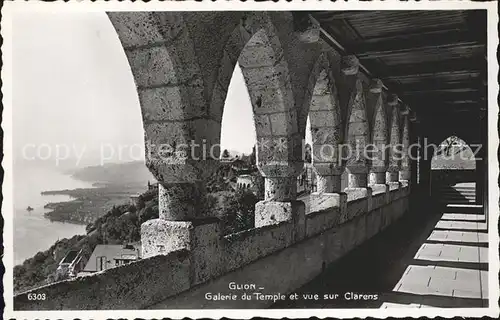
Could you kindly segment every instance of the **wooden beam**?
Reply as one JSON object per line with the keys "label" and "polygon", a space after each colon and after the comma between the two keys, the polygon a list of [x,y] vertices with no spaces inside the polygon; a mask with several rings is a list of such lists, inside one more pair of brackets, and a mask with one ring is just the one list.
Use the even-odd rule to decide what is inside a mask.
{"label": "wooden beam", "polygon": [[413,100],[427,100],[432,99],[444,101],[467,100],[479,100],[480,96],[478,91],[460,92],[444,92],[438,91],[432,92],[418,92],[404,91],[403,97]]}
{"label": "wooden beam", "polygon": [[466,30],[456,30],[451,30],[424,32],[410,36],[403,34],[385,39],[384,38],[368,39],[356,44],[352,45],[350,49],[361,59],[371,59],[414,51],[443,49],[446,48],[479,48],[486,44],[480,40],[473,34]]}
{"label": "wooden beam", "polygon": [[401,88],[403,92],[427,93],[440,92],[472,92],[479,91],[481,86],[481,81],[450,81],[446,82],[434,81],[428,81],[423,83],[404,86]]}
{"label": "wooden beam", "polygon": [[458,72],[469,72],[473,73],[482,72],[486,69],[486,64],[482,60],[472,59],[462,59],[454,59],[441,61],[418,63],[417,64],[413,63],[403,64],[386,67],[380,70],[382,73],[382,78],[396,78],[414,75],[436,74]]}
{"label": "wooden beam", "polygon": [[410,80],[414,79],[420,81],[426,81],[426,79],[424,78],[445,77],[453,78],[451,77],[461,78],[465,78],[469,79],[473,78],[477,78],[480,76],[480,72],[467,69],[463,69],[465,70],[460,70],[441,72],[413,73],[415,74],[398,75],[383,77],[382,80],[398,80],[396,81]]}

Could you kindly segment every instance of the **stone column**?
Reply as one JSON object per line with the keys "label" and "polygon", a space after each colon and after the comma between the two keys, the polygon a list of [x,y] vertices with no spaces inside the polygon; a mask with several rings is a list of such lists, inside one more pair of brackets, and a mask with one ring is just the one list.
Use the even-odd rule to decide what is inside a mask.
{"label": "stone column", "polygon": [[410,128],[410,140],[411,144],[410,147],[409,154],[412,160],[410,160],[411,164],[411,168],[410,171],[411,175],[410,184],[412,186],[417,186],[417,158],[419,154],[418,148],[420,148],[418,138],[419,131],[418,124],[419,126],[419,121],[414,111],[411,115],[410,120],[411,125]]}
{"label": "stone column", "polygon": [[288,140],[291,154],[287,152],[279,153],[273,148],[269,148],[266,144],[258,144],[258,151],[257,155],[258,167],[265,180],[265,196],[264,200],[257,203],[255,209],[255,226],[256,228],[288,221],[294,223],[294,238],[297,242],[305,237],[305,206],[303,202],[297,200],[297,179],[303,168],[303,162],[300,154],[294,154],[292,145],[300,142],[299,135],[295,135]]}
{"label": "stone column", "polygon": [[310,197],[310,211],[313,212],[322,210],[328,208],[335,207],[339,207],[339,215],[336,219],[336,223],[340,222],[345,213],[347,201],[347,194],[341,191],[341,177],[343,170],[342,166],[335,167],[333,163],[329,164],[323,163],[313,163],[317,179],[317,192],[312,193]]}
{"label": "stone column", "polygon": [[[366,107],[365,95],[362,81],[359,77],[359,60],[354,55],[343,56],[341,62],[341,70],[343,74],[343,90],[340,92],[342,107],[346,115],[346,136],[344,140],[349,147],[345,152],[351,153],[342,155],[347,158],[346,165],[346,169],[348,173],[348,186],[345,190],[348,201],[357,199],[368,198],[366,212],[370,206],[371,200],[371,188],[368,188],[368,173],[369,161],[364,155],[365,149],[369,140],[369,125]],[[356,216],[347,216],[346,220],[352,219]]]}
{"label": "stone column", "polygon": [[390,189],[396,189],[400,187],[399,179],[399,175],[400,165],[401,162],[398,158],[397,150],[394,148],[400,147],[401,142],[400,135],[400,122],[399,105],[398,96],[394,94],[390,94],[388,98],[388,105],[391,111],[390,137],[389,141],[390,145],[389,153],[388,166],[386,174],[386,183],[389,185]]}
{"label": "stone column", "polygon": [[411,174],[410,167],[409,147],[410,143],[410,135],[409,128],[410,124],[409,117],[410,110],[409,110],[408,106],[404,106],[403,110],[402,110],[401,114],[402,136],[401,140],[402,150],[401,169],[399,173],[399,180],[402,184],[408,186]]}
{"label": "stone column", "polygon": [[373,103],[374,113],[371,140],[376,149],[375,152],[371,154],[372,159],[369,174],[368,184],[371,186],[383,187],[387,189],[386,181],[387,159],[387,153],[385,149],[387,142],[388,131],[387,124],[387,118],[384,111],[385,107],[382,92],[383,85],[381,79],[373,79],[370,88],[370,98],[375,102]]}

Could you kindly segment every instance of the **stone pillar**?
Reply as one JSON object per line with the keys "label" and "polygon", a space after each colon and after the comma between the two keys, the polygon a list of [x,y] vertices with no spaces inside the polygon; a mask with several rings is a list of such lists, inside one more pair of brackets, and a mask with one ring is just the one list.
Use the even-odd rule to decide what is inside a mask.
{"label": "stone pillar", "polygon": [[341,177],[343,168],[339,167],[332,169],[333,163],[329,165],[316,163],[314,166],[317,178],[317,191],[311,194],[310,199],[310,211],[314,212],[333,207],[339,207],[339,216],[335,217],[336,223],[340,223],[342,219],[345,215],[347,199],[347,194],[341,191]]}
{"label": "stone pillar", "polygon": [[196,183],[175,183],[171,184],[163,182],[158,183],[159,191],[158,199],[159,209],[159,219],[171,221],[187,221],[195,218],[200,208],[195,202],[203,196],[200,185]]}
{"label": "stone pillar", "polygon": [[[297,196],[297,178],[303,169],[303,164],[302,157],[300,153],[300,139],[298,134],[294,134],[286,140],[287,146],[282,152],[278,152],[278,148],[272,148],[266,143],[262,143],[258,144],[257,154],[258,168],[265,180],[265,196],[264,200],[257,203],[255,209],[255,226],[256,228],[288,221],[294,223],[294,238],[297,242],[305,237],[305,206],[303,202],[296,200]],[[294,145],[299,146],[299,148],[293,147]]]}
{"label": "stone pillar", "polygon": [[387,153],[385,149],[387,144],[388,128],[384,100],[382,94],[383,85],[381,79],[373,79],[371,82],[369,97],[372,102],[374,113],[371,140],[376,149],[371,153],[372,159],[369,174],[368,184],[371,186],[375,186],[379,187],[383,186],[387,189],[386,181],[387,159]]}
{"label": "stone pillar", "polygon": [[370,174],[369,183],[370,185],[381,184],[385,184],[386,182],[386,172],[385,170],[380,172],[375,172],[371,171]]}
{"label": "stone pillar", "polygon": [[404,107],[401,113],[402,136],[401,139],[402,150],[401,169],[399,173],[399,181],[404,185],[408,185],[409,183],[411,173],[410,170],[410,159],[409,155],[410,135],[410,126],[409,115],[410,111],[408,106],[404,106]]}
{"label": "stone pillar", "polygon": [[346,123],[347,129],[347,135],[345,139],[350,149],[350,153],[346,163],[346,168],[348,172],[348,187],[344,190],[348,195],[348,200],[363,197],[371,197],[371,190],[368,186],[368,174],[369,160],[364,156],[364,152],[369,140],[369,128],[363,84],[358,75],[359,67],[359,60],[354,56],[350,55],[342,57],[341,67],[345,82],[342,101],[345,105],[344,108],[347,113]]}
{"label": "stone pillar", "polygon": [[399,178],[399,174],[401,161],[399,159],[400,155],[397,154],[397,147],[401,145],[400,128],[400,122],[399,105],[398,96],[394,94],[390,94],[388,98],[388,105],[391,111],[390,138],[389,142],[390,144],[388,164],[386,175],[386,183],[389,185],[390,189],[398,188],[400,187]]}
{"label": "stone pillar", "polygon": [[312,164],[316,177],[316,192],[311,193],[310,211],[313,212],[331,207],[340,206],[341,211],[343,207],[340,203],[345,199],[346,195],[341,193],[342,187],[342,173],[344,169],[339,148],[344,136],[343,131],[343,120],[341,111],[339,105],[336,82],[334,79],[328,60],[325,55],[321,55],[313,70],[313,74],[317,74],[309,108],[309,116],[311,128],[312,142]]}
{"label": "stone pillar", "polygon": [[418,139],[419,129],[419,122],[415,113],[412,113],[410,120],[411,127],[410,134],[410,141],[411,143],[409,153],[411,159],[410,161],[411,165],[410,174],[411,172],[410,181],[410,185],[415,186],[417,185],[417,159],[419,155],[418,149],[420,148]]}
{"label": "stone pillar", "polygon": [[341,174],[331,175],[321,175],[317,174],[317,193],[337,193],[341,192]]}

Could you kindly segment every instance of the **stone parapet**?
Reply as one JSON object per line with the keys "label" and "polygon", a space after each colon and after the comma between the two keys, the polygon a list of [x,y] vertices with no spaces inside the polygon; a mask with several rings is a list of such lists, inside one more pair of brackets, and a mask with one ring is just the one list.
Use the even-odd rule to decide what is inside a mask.
{"label": "stone parapet", "polygon": [[[50,310],[73,309],[86,310],[105,309],[182,308],[259,307],[269,306],[265,303],[236,301],[224,302],[207,301],[204,297],[205,292],[224,292],[228,290],[228,283],[232,281],[253,282],[260,278],[265,292],[291,292],[311,280],[320,273],[324,264],[330,264],[392,223],[408,210],[409,187],[404,186],[389,192],[390,197],[384,197],[382,192],[374,196],[370,189],[351,191],[351,201],[347,201],[348,194],[337,194],[327,195],[327,204],[321,210],[302,215],[304,204],[295,201],[293,205],[285,204],[292,214],[284,216],[283,206],[278,207],[282,221],[221,237],[216,221],[167,221],[159,219],[146,222],[142,231],[151,235],[166,234],[157,239],[150,238],[151,242],[145,244],[146,258],[130,264],[79,278],[55,283],[14,296],[14,309],[19,310]],[[53,298],[45,301],[28,301],[27,293],[43,293]],[[156,255],[157,244],[162,242],[174,252]],[[175,233],[178,240],[169,242],[167,233]],[[293,272],[284,271],[289,265],[294,265]],[[343,209],[348,214],[342,220]],[[261,205],[260,211],[270,207]],[[298,236],[298,230],[302,230],[303,236]],[[105,286],[107,291],[100,290]]]}

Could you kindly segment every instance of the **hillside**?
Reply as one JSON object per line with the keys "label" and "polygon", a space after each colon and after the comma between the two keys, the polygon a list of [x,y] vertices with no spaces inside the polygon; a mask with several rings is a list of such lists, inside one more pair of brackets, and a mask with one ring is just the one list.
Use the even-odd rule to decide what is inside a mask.
{"label": "hillside", "polygon": [[[87,225],[87,236],[75,236],[70,239],[63,239],[58,241],[47,250],[39,252],[31,258],[27,259],[20,265],[14,267],[14,291],[18,293],[56,281],[63,280],[56,271],[60,259],[70,250],[78,250],[83,249],[84,258],[88,259],[97,244],[119,244],[132,243],[140,241],[140,225],[147,220],[158,218],[159,211],[158,204],[158,189],[154,187],[140,195],[136,204],[125,203],[115,206],[93,222]],[[208,194],[204,200],[203,208],[210,214],[221,219],[224,234],[237,232],[254,226],[254,212],[255,204],[259,199],[251,192],[247,190],[233,191],[229,184],[230,166],[221,166],[207,183]],[[86,171],[96,175],[97,169],[91,169]]]}

